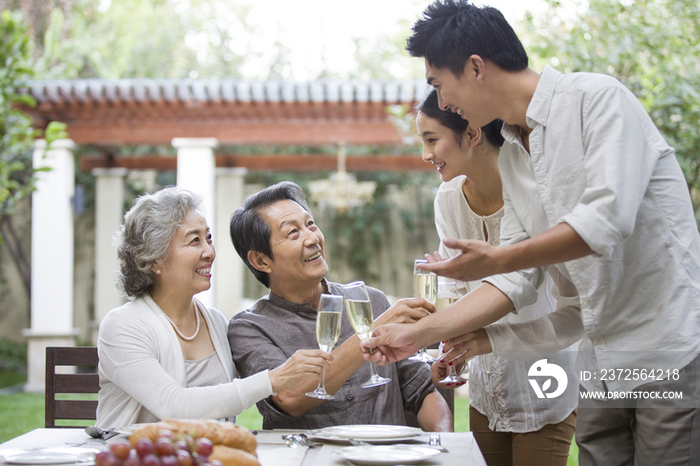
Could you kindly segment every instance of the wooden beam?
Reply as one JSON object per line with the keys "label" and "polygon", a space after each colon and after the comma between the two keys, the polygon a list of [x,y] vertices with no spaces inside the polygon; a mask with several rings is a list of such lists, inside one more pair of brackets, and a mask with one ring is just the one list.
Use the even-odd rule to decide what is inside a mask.
{"label": "wooden beam", "polygon": [[[335,171],[337,167],[337,160],[335,156],[319,154],[297,155],[262,155],[246,156],[217,154],[216,159],[216,167],[243,167],[253,171]],[[430,164],[423,162],[419,155],[401,154],[402,155],[379,154],[363,156],[348,156],[346,162],[346,169],[353,172],[362,171],[433,171],[434,167]],[[80,171],[90,171],[95,168],[125,168],[135,170],[143,170],[150,169],[162,171],[177,170],[177,157],[153,156],[128,157],[102,156],[95,157],[85,156],[80,159]]]}
{"label": "wooden beam", "polygon": [[104,144],[113,145],[136,144],[170,144],[174,137],[214,137],[223,145],[250,144],[336,144],[341,141],[351,144],[401,145],[402,135],[392,122],[386,110],[387,103],[237,103],[233,104],[215,103],[170,103],[104,102],[97,104],[90,103],[56,104],[23,109],[35,119],[35,125],[43,130],[50,121],[60,121],[66,123],[70,138],[78,144]]}

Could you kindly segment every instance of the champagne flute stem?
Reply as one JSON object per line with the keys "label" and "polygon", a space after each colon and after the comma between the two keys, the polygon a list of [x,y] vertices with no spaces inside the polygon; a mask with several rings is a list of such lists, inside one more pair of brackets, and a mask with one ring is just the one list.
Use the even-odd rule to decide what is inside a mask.
{"label": "champagne flute stem", "polygon": [[370,358],[370,362],[371,376],[372,378],[376,377],[377,373],[376,373],[374,361],[373,362]]}
{"label": "champagne flute stem", "polygon": [[321,380],[320,378],[319,384],[317,390],[318,391],[325,393],[326,392],[325,387],[325,368],[322,367]]}
{"label": "champagne flute stem", "polygon": [[[374,349],[370,349],[370,359],[368,360],[370,364],[371,375],[371,379],[372,378],[376,377],[377,374],[375,369],[374,362],[372,359],[372,357],[376,350],[376,348]],[[361,338],[361,342],[365,340]]]}

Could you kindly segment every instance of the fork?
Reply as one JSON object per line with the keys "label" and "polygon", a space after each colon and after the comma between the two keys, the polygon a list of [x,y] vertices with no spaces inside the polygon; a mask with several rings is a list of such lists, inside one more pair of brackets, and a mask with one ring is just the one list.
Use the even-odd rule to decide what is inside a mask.
{"label": "fork", "polygon": [[443,452],[448,452],[448,451],[443,445],[442,447],[441,441],[440,434],[435,432],[431,432],[429,438],[429,445],[438,449]]}
{"label": "fork", "polygon": [[313,442],[304,434],[296,434],[282,435],[283,439],[285,439],[288,446],[293,448],[301,446],[305,446],[311,448],[322,446],[322,444]]}

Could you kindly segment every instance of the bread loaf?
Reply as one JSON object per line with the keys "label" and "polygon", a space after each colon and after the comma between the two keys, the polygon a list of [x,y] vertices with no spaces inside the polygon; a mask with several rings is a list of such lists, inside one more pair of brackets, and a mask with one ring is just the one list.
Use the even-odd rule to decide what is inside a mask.
{"label": "bread loaf", "polygon": [[155,441],[159,436],[159,432],[164,429],[169,430],[177,437],[188,435],[195,439],[202,437],[208,438],[215,445],[221,445],[245,451],[255,457],[257,443],[254,436],[246,429],[229,422],[210,420],[174,420],[173,419],[145,425],[134,431],[129,440],[134,447],[137,440],[144,437]]}
{"label": "bread loaf", "polygon": [[209,457],[209,462],[216,460],[220,461],[225,466],[261,466],[256,457],[245,451],[222,445],[214,445],[213,452]]}

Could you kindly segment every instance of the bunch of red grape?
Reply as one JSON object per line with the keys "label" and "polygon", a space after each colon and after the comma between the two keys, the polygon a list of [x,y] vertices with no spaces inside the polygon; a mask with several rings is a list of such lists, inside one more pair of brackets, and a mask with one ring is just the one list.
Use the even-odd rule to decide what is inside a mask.
{"label": "bunch of red grape", "polygon": [[219,461],[214,460],[210,463],[208,459],[213,451],[213,443],[208,439],[203,437],[195,440],[189,436],[177,439],[173,435],[169,430],[162,430],[155,442],[147,438],[140,438],[133,448],[130,442],[124,439],[109,444],[109,451],[102,451],[96,454],[95,466],[222,466]]}

